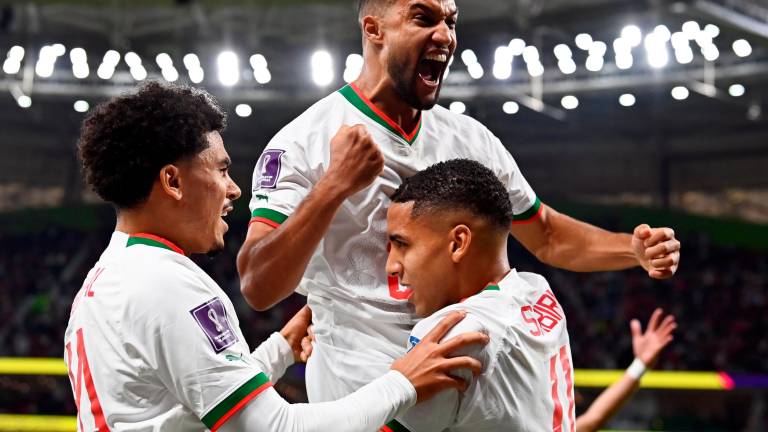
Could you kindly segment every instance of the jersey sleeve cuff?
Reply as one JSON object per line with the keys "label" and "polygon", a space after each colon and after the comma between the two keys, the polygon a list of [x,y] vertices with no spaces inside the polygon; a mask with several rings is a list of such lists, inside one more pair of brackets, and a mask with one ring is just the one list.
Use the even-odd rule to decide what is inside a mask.
{"label": "jersey sleeve cuff", "polygon": [[524,224],[532,222],[540,216],[542,209],[542,204],[537,196],[533,204],[529,209],[524,212],[520,214],[515,214],[513,217],[513,224]]}
{"label": "jersey sleeve cuff", "polygon": [[408,428],[399,422],[395,418],[381,428],[379,432],[412,432]]}
{"label": "jersey sleeve cuff", "polygon": [[249,223],[249,225],[255,222],[260,222],[268,225],[274,228],[279,227],[289,216],[278,211],[267,208],[257,208],[252,211],[252,217]]}
{"label": "jersey sleeve cuff", "polygon": [[204,425],[213,432],[217,430],[250,401],[267,389],[273,385],[264,373],[259,373],[247,381],[231,393],[205,415],[201,419]]}

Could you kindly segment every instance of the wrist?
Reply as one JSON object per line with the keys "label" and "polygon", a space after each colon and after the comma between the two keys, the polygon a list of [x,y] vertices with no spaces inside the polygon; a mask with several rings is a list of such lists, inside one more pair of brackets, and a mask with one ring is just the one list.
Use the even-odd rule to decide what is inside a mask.
{"label": "wrist", "polygon": [[638,381],[640,380],[643,375],[647,372],[648,368],[646,364],[640,359],[636,357],[626,371],[626,374]]}
{"label": "wrist", "polygon": [[317,182],[313,189],[317,193],[323,197],[325,202],[335,202],[340,205],[347,197],[349,194],[347,190],[343,187],[342,183],[329,176],[326,174]]}

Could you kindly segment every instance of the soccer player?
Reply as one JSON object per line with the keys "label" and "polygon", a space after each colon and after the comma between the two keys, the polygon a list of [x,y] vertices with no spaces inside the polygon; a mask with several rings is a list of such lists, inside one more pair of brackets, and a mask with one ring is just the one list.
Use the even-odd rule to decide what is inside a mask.
{"label": "soccer player", "polygon": [[435,164],[405,180],[393,195],[387,218],[387,228],[390,250],[386,265],[388,274],[398,277],[402,285],[410,288],[413,293],[409,300],[418,316],[424,317],[411,332],[407,346],[412,349],[447,315],[456,310],[466,310],[469,316],[451,331],[477,331],[489,334],[491,341],[488,345],[466,352],[485,364],[484,372],[475,378],[464,394],[448,391],[417,407],[390,423],[384,430],[405,431],[517,431],[574,430],[575,420],[572,362],[565,314],[545,279],[538,274],[519,272],[510,267],[507,256],[508,227],[513,217],[513,210],[505,187],[492,171],[475,161],[456,159]]}
{"label": "soccer player", "polygon": [[658,308],[651,314],[646,332],[642,332],[640,321],[636,320],[630,322],[633,350],[635,358],[623,376],[600,394],[590,406],[585,413],[576,418],[576,429],[580,432],[591,432],[599,430],[623,405],[639,387],[641,378],[647,370],[654,367],[662,350],[673,340],[672,334],[677,326],[673,315],[663,316],[663,311]]}
{"label": "soccer player", "polygon": [[608,232],[563,215],[540,201],[501,142],[479,122],[436,105],[444,71],[456,48],[457,9],[453,0],[361,0],[358,19],[362,31],[364,64],[360,78],[316,103],[275,135],[255,165],[251,205],[253,219],[237,260],[243,296],[257,310],[265,310],[296,291],[308,295],[316,336],[313,354],[307,365],[307,388],[310,401],[332,400],[347,394],[386,372],[392,360],[403,353],[403,344],[416,320],[406,300],[410,291],[386,274],[386,213],[391,193],[409,176],[437,162],[457,158],[473,159],[489,167],[507,188],[514,215],[508,231],[544,263],[575,271],[617,270],[641,265],[653,279],[671,277],[677,269],[680,245],[671,229],[639,225],[633,235]]}
{"label": "soccer player", "polygon": [[187,256],[193,253],[214,253],[224,248],[224,235],[228,228],[223,219],[241,193],[228,174],[230,161],[219,133],[224,127],[225,115],[206,93],[193,89],[149,83],[137,93],[112,100],[93,111],[85,120],[78,146],[86,180],[99,195],[117,208],[117,225],[110,242],[76,296],[65,335],[65,358],[78,412],[78,431],[134,430],[243,430],[284,432],[341,430],[351,432],[375,430],[396,414],[446,388],[465,388],[467,382],[447,374],[451,368],[468,368],[477,374],[482,366],[477,360],[464,356],[448,358],[453,350],[488,341],[486,334],[464,334],[445,343],[437,343],[462,314],[454,314],[433,333],[424,350],[395,361],[389,372],[342,400],[320,404],[288,404],[270,386],[297,357],[310,317],[306,309],[251,353],[240,329],[233,305],[222,289]]}

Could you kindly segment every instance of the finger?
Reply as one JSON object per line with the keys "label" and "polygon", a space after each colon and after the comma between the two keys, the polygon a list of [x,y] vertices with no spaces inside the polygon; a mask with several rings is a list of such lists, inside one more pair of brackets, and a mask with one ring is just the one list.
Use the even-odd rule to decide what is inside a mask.
{"label": "finger", "polygon": [[651,259],[662,258],[671,253],[679,251],[680,247],[679,241],[675,240],[670,240],[663,242],[659,243],[652,246],[646,247],[645,252],[646,258]]}
{"label": "finger", "polygon": [[484,345],[489,342],[489,336],[486,334],[478,332],[468,332],[453,337],[447,341],[441,343],[439,353],[443,355],[447,355],[457,350],[467,346],[475,344]]}
{"label": "finger", "polygon": [[630,322],[630,328],[632,336],[633,339],[639,337],[641,337],[642,333],[642,327],[640,321],[636,319],[632,319]]}
{"label": "finger", "polygon": [[452,328],[466,316],[466,311],[455,311],[445,316],[422,340],[424,342],[439,342],[448,332]]}
{"label": "finger", "polygon": [[652,314],[647,326],[646,333],[651,331],[655,331],[658,327],[659,321],[663,311],[661,308],[656,308]]}
{"label": "finger", "polygon": [[673,266],[672,268],[662,269],[653,269],[648,272],[649,276],[654,279],[667,279],[673,276],[678,266]]}
{"label": "finger", "polygon": [[440,365],[441,370],[446,371],[451,371],[461,369],[468,369],[476,376],[482,372],[482,363],[477,359],[467,356],[461,356],[444,360]]}
{"label": "finger", "polygon": [[643,240],[649,237],[651,233],[650,226],[646,224],[641,224],[636,227],[634,231],[634,236],[640,239],[641,240]]}
{"label": "finger", "polygon": [[644,240],[645,247],[648,247],[656,244],[662,242],[674,239],[674,231],[670,228],[660,228],[652,230],[652,231],[650,236]]}
{"label": "finger", "polygon": [[471,383],[461,378],[451,375],[446,374],[438,381],[439,385],[447,389],[452,388],[456,389],[460,392],[465,392]]}
{"label": "finger", "polygon": [[312,325],[311,325],[307,327],[308,336],[312,342],[313,341],[315,340],[314,326]]}
{"label": "finger", "polygon": [[650,262],[652,267],[658,270],[662,270],[674,266],[677,262],[680,254],[674,254],[668,255],[662,258],[652,259]]}

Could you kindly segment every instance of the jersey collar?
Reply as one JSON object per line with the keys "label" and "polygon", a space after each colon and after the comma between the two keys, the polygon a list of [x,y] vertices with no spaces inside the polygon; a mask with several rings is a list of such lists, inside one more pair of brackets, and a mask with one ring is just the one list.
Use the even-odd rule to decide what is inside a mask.
{"label": "jersey collar", "polygon": [[419,114],[419,119],[413,131],[409,134],[404,131],[398,124],[377,107],[367,98],[363,94],[360,90],[354,83],[350,83],[339,90],[339,92],[349,102],[365,115],[379,124],[409,144],[412,144],[418,136],[422,125],[422,114],[420,110]]}
{"label": "jersey collar", "polygon": [[144,233],[136,233],[130,235],[127,242],[126,247],[128,247],[139,244],[149,246],[161,248],[173,251],[183,255],[186,255],[182,249],[167,239],[152,234]]}

